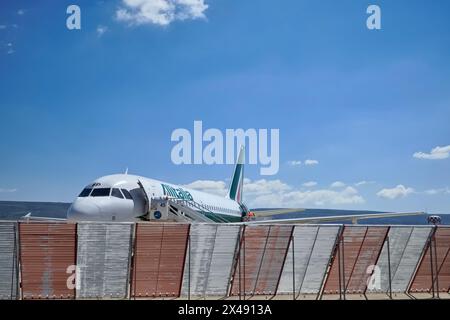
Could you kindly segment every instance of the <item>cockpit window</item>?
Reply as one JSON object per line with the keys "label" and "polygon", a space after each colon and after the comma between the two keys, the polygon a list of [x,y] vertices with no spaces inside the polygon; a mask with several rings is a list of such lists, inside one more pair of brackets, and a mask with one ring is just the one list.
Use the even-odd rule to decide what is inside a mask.
{"label": "cockpit window", "polygon": [[129,191],[125,189],[121,189],[121,190],[124,195],[126,199],[132,200],[132,197]]}
{"label": "cockpit window", "polygon": [[78,197],[88,197],[92,190],[92,188],[87,188],[83,189],[81,193],[80,193]]}
{"label": "cockpit window", "polygon": [[110,193],[111,189],[109,188],[95,188],[97,189],[93,189],[91,195],[93,197],[106,197],[110,195]]}
{"label": "cockpit window", "polygon": [[115,188],[113,188],[111,194],[111,196],[116,197],[122,199],[123,199],[123,196],[119,189]]}

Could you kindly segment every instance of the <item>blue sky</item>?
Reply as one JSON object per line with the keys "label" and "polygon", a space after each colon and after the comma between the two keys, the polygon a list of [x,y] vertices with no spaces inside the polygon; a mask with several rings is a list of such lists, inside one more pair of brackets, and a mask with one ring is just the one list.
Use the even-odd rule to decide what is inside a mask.
{"label": "blue sky", "polygon": [[[231,165],[174,165],[170,158],[172,131],[177,128],[193,129],[193,120],[202,120],[205,128],[280,128],[280,170],[276,176],[259,176],[259,166],[247,166],[246,175],[249,180],[244,196],[252,206],[288,206],[386,210],[425,210],[438,213],[450,213],[450,160],[446,146],[450,146],[450,26],[448,1],[309,1],[287,0],[279,2],[260,0],[256,1],[196,0],[191,7],[172,2],[175,9],[162,16],[143,9],[151,0],[139,0],[144,6],[131,8],[132,1],[11,1],[0,4],[0,200],[71,201],[87,183],[99,176],[124,171],[182,184],[194,184],[198,187],[222,194],[232,170]],[[368,30],[366,8],[371,4],[379,4],[382,14],[382,30]],[[67,30],[66,9],[72,3],[81,7],[81,30]],[[429,153],[439,147],[431,156],[412,156],[418,152]],[[304,165],[305,159],[318,160],[316,165]],[[302,165],[292,165],[288,161],[301,161]]]}

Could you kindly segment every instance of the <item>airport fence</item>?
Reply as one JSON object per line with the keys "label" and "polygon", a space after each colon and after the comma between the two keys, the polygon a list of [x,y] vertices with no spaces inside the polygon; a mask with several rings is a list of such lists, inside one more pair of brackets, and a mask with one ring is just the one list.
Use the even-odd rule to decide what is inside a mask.
{"label": "airport fence", "polygon": [[406,297],[421,293],[428,297],[438,298],[450,291],[450,226],[395,226],[329,225],[267,225],[159,223],[71,222],[0,221],[0,299],[228,299],[265,299],[270,298],[295,299],[346,299],[353,295],[364,297],[371,294],[382,294],[389,299],[399,295]]}

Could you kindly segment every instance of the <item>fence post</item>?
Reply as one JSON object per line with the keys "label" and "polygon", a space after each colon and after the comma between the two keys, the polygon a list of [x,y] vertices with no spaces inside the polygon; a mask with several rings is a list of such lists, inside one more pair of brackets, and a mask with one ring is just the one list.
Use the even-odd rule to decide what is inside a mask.
{"label": "fence post", "polygon": [[341,260],[341,236],[339,236],[337,247],[338,266],[338,274],[339,292],[339,300],[342,300],[342,293],[341,274],[341,267],[342,269]]}
{"label": "fence post", "polygon": [[[238,244],[239,244],[237,256],[236,267],[234,268],[238,268],[239,272],[239,280],[238,284],[239,290],[239,300],[242,300],[241,289],[241,278],[242,270],[241,266],[242,254],[242,240],[243,230],[245,230],[245,225],[239,229],[238,238]],[[233,286],[231,286],[231,288],[230,292],[232,293]],[[235,280],[233,277],[233,285]],[[236,275],[236,273],[234,273],[234,278]]]}
{"label": "fence post", "polygon": [[242,271],[242,266],[241,268],[242,261],[241,263],[242,257],[242,239],[239,239],[240,246],[239,250],[239,254],[238,258],[239,266],[239,300],[242,300],[242,286],[241,281],[242,275],[241,277]]}
{"label": "fence post", "polygon": [[342,234],[342,239],[341,243],[342,249],[342,275],[343,279],[342,280],[344,288],[343,295],[344,300],[346,300],[346,291],[347,287],[345,281],[345,244],[344,237]]}
{"label": "fence post", "polygon": [[243,247],[244,245],[243,252],[243,286],[244,290],[243,299],[245,302],[246,298],[246,254],[245,233],[246,230],[244,230],[243,239]]}
{"label": "fence post", "polygon": [[391,300],[392,298],[392,281],[391,268],[390,251],[390,239],[388,235],[387,237],[387,245],[388,263],[389,281],[389,296]]}
{"label": "fence post", "polygon": [[295,277],[295,249],[294,245],[295,239],[291,232],[291,236],[292,252],[292,263],[293,273],[292,271],[293,277],[293,300],[296,300],[296,294]]}
{"label": "fence post", "polygon": [[435,298],[434,278],[433,257],[433,245],[434,231],[432,236],[431,234],[430,240],[428,244],[429,245],[430,257],[431,276],[431,282],[432,298]]}
{"label": "fence post", "polygon": [[188,254],[189,255],[188,260],[188,300],[190,300],[191,282],[191,236],[189,232],[188,239],[188,245],[189,249]]}
{"label": "fence post", "polygon": [[440,298],[439,287],[439,271],[440,271],[438,267],[437,260],[437,253],[436,242],[436,238],[434,238],[435,253],[435,257],[436,275],[436,292],[438,300]]}
{"label": "fence post", "polygon": [[[436,233],[435,231],[433,235],[434,249],[434,256],[435,274],[435,280],[436,286],[434,286],[436,293],[436,295],[438,299],[440,298],[439,293],[439,269],[437,261],[437,255],[436,240],[436,236],[435,238]],[[437,232],[437,227],[435,227],[436,229]]]}

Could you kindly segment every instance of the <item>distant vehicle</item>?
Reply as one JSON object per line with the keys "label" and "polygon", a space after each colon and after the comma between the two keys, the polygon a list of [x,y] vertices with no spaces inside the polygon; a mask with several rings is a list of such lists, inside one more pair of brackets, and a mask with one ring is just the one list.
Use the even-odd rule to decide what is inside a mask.
{"label": "distant vehicle", "polygon": [[440,225],[442,222],[442,220],[440,216],[435,215],[431,215],[427,217],[427,222],[430,224],[436,225]]}

